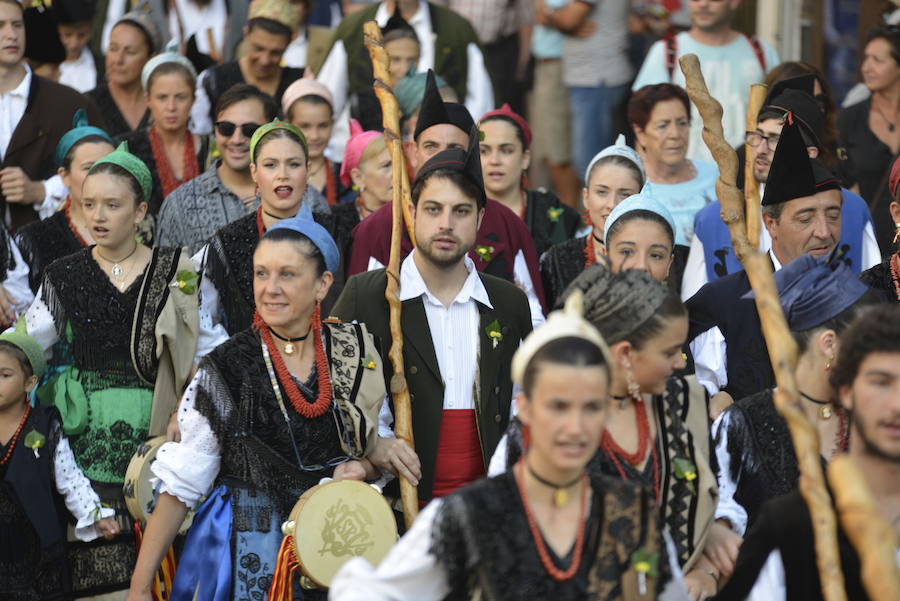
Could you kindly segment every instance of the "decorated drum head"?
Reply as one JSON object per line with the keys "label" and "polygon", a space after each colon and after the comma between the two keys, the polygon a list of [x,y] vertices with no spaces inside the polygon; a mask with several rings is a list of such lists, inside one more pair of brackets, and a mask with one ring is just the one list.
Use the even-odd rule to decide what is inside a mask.
{"label": "decorated drum head", "polygon": [[[151,465],[155,461],[158,450],[166,441],[164,435],[149,440],[140,446],[132,458],[126,471],[123,489],[126,507],[133,518],[143,526],[146,526],[147,519],[155,507],[158,495],[149,482],[154,476],[151,470]],[[189,511],[179,530],[179,534],[185,534],[190,527],[193,517],[193,511]]]}
{"label": "decorated drum head", "polygon": [[303,574],[318,587],[327,588],[336,573],[345,562],[356,556],[362,556],[373,565],[377,566],[397,540],[397,527],[393,511],[378,489],[362,482],[350,480],[333,480],[314,487],[302,495],[292,510],[290,518],[294,523],[292,530],[295,552]]}

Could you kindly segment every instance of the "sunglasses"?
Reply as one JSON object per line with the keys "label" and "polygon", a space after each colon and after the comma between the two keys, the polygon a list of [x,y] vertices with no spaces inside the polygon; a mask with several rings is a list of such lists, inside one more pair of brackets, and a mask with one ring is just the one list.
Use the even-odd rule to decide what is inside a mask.
{"label": "sunglasses", "polygon": [[230,138],[234,133],[237,127],[240,127],[242,134],[247,138],[251,138],[260,125],[252,122],[239,125],[229,121],[217,121],[215,124],[216,131],[223,137]]}

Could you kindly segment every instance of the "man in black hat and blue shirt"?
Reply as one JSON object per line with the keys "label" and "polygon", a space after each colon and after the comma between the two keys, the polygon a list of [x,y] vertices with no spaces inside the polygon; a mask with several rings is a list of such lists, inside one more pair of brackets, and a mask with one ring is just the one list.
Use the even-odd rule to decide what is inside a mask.
{"label": "man in black hat and blue shirt", "polygon": [[[771,240],[769,256],[776,271],[802,254],[821,257],[831,254],[837,246],[841,231],[842,201],[839,182],[817,159],[809,158],[806,143],[802,137],[798,122],[789,112],[770,170],[762,203],[763,221]],[[773,385],[774,378],[754,301],[742,297],[752,289],[745,271],[739,271],[706,284],[686,303],[690,319],[689,339],[695,362],[696,375],[713,396],[723,390],[734,399],[743,398]]]}
{"label": "man in black hat and blue shirt", "polygon": [[[403,360],[411,398],[415,450],[421,462],[421,474],[416,473],[418,464],[401,443],[381,452],[373,461],[396,472],[412,471],[421,502],[442,496],[483,476],[491,456],[511,417],[513,390],[510,374],[512,357],[521,342],[533,328],[527,297],[518,287],[508,281],[479,272],[468,253],[475,244],[487,202],[483,186],[478,137],[473,128],[468,151],[456,147],[439,152],[423,164],[413,184],[411,207],[416,247],[401,263],[399,295],[402,305]],[[388,276],[383,268],[350,277],[332,313],[341,320],[363,322],[386,348],[390,345],[389,308],[384,294]],[[383,415],[382,436],[390,435],[387,425],[393,419]],[[390,363],[385,361],[386,382],[393,376]]]}
{"label": "man in black hat and blue shirt", "polygon": [[[475,242],[468,250],[477,270],[514,282],[527,293],[535,325],[543,321],[542,309],[544,297],[537,254],[530,232],[522,219],[501,203],[492,199],[487,199]],[[470,134],[474,131],[476,145],[479,133],[469,112],[462,104],[443,101],[436,85],[434,73],[430,71],[414,135],[414,146],[405,152],[413,168],[418,169],[439,152],[446,149],[466,149],[470,144]],[[385,266],[389,260],[392,217],[392,203],[388,203],[361,222],[354,230],[348,270],[348,276]],[[412,249],[412,243],[404,230],[401,246],[401,256],[406,256]]]}
{"label": "man in black hat and blue shirt", "polygon": [[[755,178],[764,192],[773,156],[788,113],[799,123],[801,135],[811,158],[817,158],[821,151],[825,117],[814,96],[815,76],[811,74],[779,81],[773,85],[758,115],[756,129],[747,132],[746,137],[754,155],[753,172]],[[717,200],[700,211],[695,218],[695,232],[682,283],[682,299],[686,301],[706,283],[742,269],[731,245],[730,232],[720,216],[721,204]],[[880,253],[867,203],[857,194],[842,188],[842,226],[839,245],[852,271],[857,274],[880,262]],[[759,248],[766,251],[771,247],[771,239],[766,228],[760,228]]]}

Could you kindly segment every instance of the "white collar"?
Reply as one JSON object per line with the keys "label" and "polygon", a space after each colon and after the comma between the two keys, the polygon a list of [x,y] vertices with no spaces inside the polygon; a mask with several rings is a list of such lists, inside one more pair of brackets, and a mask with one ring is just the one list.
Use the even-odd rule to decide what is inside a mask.
{"label": "white collar", "polygon": [[[428,4],[427,0],[419,0],[419,6],[417,11],[413,17],[407,21],[411,26],[415,28],[427,23],[430,30],[430,17]],[[385,2],[381,2],[378,7],[375,15],[375,19],[379,27],[384,27],[391,16],[388,12]]]}
{"label": "white collar", "polygon": [[32,72],[28,64],[24,60],[22,64],[25,70],[25,75],[18,86],[5,94],[6,95],[16,96],[28,99],[28,97],[32,79]]}
{"label": "white collar", "polygon": [[771,260],[772,260],[774,271],[777,272],[783,267],[776,255],[774,250],[769,250],[768,254],[769,254]]}
{"label": "white collar", "polygon": [[[415,250],[413,250],[402,263],[400,271],[400,282],[399,301],[404,301],[425,295],[426,299],[433,304],[443,306],[442,302],[437,299],[428,289],[414,260]],[[459,292],[452,303],[466,303],[473,300],[493,309],[489,296],[471,258],[467,254],[464,258],[464,264],[468,272],[467,278]]]}

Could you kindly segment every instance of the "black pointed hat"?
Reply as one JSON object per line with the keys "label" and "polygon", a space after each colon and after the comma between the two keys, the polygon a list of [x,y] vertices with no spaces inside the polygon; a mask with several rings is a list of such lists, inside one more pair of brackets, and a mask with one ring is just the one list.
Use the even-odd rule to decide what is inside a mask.
{"label": "black pointed hat", "polygon": [[52,11],[58,23],[64,25],[92,21],[95,14],[95,3],[90,0],[54,0],[52,4]]}
{"label": "black pointed hat", "polygon": [[779,81],[774,84],[768,94],[758,116],[758,120],[773,118],[783,118],[786,113],[792,113],[794,120],[798,121],[803,128],[807,139],[807,146],[812,145],[820,147],[824,128],[824,115],[821,108],[814,98],[815,75],[811,74],[804,75]]}
{"label": "black pointed hat", "polygon": [[464,105],[451,102],[444,102],[439,93],[435,80],[434,71],[429,69],[425,91],[419,114],[414,136],[415,141],[427,129],[435,125],[444,124],[452,124],[468,134],[473,130],[475,124],[473,119]]}
{"label": "black pointed hat", "polygon": [[23,13],[23,18],[26,40],[24,57],[38,63],[60,64],[65,61],[66,55],[65,48],[61,42],[57,28],[57,22],[51,11],[51,9],[39,3],[26,8]]}
{"label": "black pointed hat", "polygon": [[791,113],[788,113],[771,165],[765,187],[765,192],[762,202],[763,206],[773,205],[799,198],[808,197],[829,189],[841,189],[838,180],[822,163],[809,157],[806,144],[803,140],[799,130],[799,125]]}
{"label": "black pointed hat", "polygon": [[[385,44],[393,39],[402,38],[411,38],[419,42],[418,36],[410,23],[401,16],[398,6],[392,15],[381,29]],[[398,32],[389,37],[392,32]]]}
{"label": "black pointed hat", "polygon": [[446,169],[459,172],[478,188],[479,196],[476,200],[479,208],[483,208],[487,201],[483,179],[480,149],[480,135],[474,123],[469,133],[469,147],[465,151],[460,148],[452,148],[446,149],[432,156],[419,170],[413,183],[413,187],[429,173],[441,169]]}

